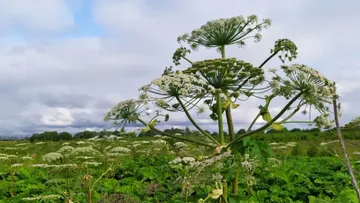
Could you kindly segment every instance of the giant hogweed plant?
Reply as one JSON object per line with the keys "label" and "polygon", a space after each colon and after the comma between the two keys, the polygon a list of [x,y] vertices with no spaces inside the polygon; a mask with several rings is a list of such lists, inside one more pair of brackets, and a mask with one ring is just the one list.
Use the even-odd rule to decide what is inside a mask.
{"label": "giant hogweed plant", "polygon": [[[303,64],[287,64],[297,57],[298,53],[296,45],[290,39],[281,39],[277,40],[268,57],[260,64],[251,64],[243,59],[233,58],[226,58],[226,47],[236,45],[243,48],[248,41],[260,42],[261,38],[261,31],[271,26],[271,19],[258,20],[256,14],[247,17],[239,16],[211,21],[197,29],[178,37],[179,47],[173,55],[173,61],[176,67],[184,62],[190,64],[187,69],[173,71],[171,67],[166,69],[162,75],[139,89],[141,93],[139,98],[121,102],[110,110],[105,117],[105,121],[113,120],[116,125],[123,127],[129,123],[139,123],[145,126],[144,131],[152,130],[157,133],[177,139],[213,148],[216,155],[225,151],[236,151],[239,146],[238,143],[250,136],[270,128],[281,130],[286,123],[304,122],[290,120],[293,116],[300,112],[317,111],[319,115],[314,119],[305,122],[315,123],[319,128],[329,128],[334,122],[330,117],[330,106],[334,98],[338,99],[335,84],[316,70]],[[162,111],[171,112],[183,112],[195,128],[201,132],[208,142],[193,140],[186,137],[172,135],[161,131],[155,126],[160,122],[158,117],[163,117],[165,121],[169,121],[169,114],[163,114]],[[259,108],[258,114],[248,128],[247,132],[235,137],[232,109],[240,108],[241,103],[245,102],[250,98],[257,99],[263,103]],[[218,131],[220,139],[214,137],[200,127],[200,126],[189,110],[198,109],[199,113],[206,112],[202,104],[209,108],[210,112],[209,117],[218,123]],[[199,51],[203,47],[211,49],[215,47],[220,54],[219,58],[210,59],[199,61],[191,61],[189,55],[194,51]],[[271,115],[269,110],[273,99],[283,99],[286,103],[277,114]],[[272,68],[265,72],[263,68],[273,58],[279,58],[282,64],[278,70]],[[150,115],[148,110],[154,106],[158,109],[153,117],[145,121],[145,117]],[[255,123],[260,117],[266,122],[261,128],[253,129]],[[225,118],[230,142],[225,143],[224,126]],[[237,188],[233,186],[233,193],[237,192]]]}

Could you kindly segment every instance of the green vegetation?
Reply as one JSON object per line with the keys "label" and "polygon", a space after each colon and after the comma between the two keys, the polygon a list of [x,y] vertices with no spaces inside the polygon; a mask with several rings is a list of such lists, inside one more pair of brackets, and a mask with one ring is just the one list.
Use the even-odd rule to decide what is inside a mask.
{"label": "green vegetation", "polygon": [[[100,138],[94,140],[46,142],[6,141],[0,142],[0,202],[25,202],[42,197],[44,202],[88,202],[89,198],[94,202],[187,202],[196,202],[201,198],[205,199],[215,187],[216,175],[227,178],[230,182],[234,169],[234,164],[238,165],[240,179],[238,196],[229,196],[229,202],[236,202],[240,198],[242,202],[357,202],[356,195],[351,186],[350,179],[342,159],[338,156],[341,152],[339,143],[334,141],[322,142],[318,141],[276,142],[268,143],[272,150],[262,151],[257,149],[269,149],[261,141],[249,140],[247,151],[249,157],[235,157],[238,155],[222,154],[215,160],[209,148],[179,142],[171,138],[157,136],[136,138],[126,137],[110,139]],[[360,170],[359,141],[350,141],[349,150],[355,170]],[[199,136],[190,136],[198,140]],[[257,154],[257,159],[250,158]],[[55,153],[62,154],[57,157]],[[46,199],[51,197],[55,200]]]}

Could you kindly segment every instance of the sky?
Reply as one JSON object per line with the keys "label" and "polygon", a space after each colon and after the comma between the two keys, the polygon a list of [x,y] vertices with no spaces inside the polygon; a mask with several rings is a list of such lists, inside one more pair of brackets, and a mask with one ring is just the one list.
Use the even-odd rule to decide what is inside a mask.
{"label": "sky", "polygon": [[[249,42],[245,48],[230,47],[227,52],[228,57],[234,57],[259,65],[268,55],[276,40],[282,38],[288,38],[297,44],[299,53],[296,62],[308,65],[318,70],[327,77],[337,83],[342,105],[341,125],[360,115],[360,109],[356,106],[360,101],[360,64],[358,57],[360,50],[360,39],[356,37],[360,30],[360,13],[356,11],[360,5],[360,1],[312,0],[275,1],[259,0],[244,1],[232,0],[184,0],[180,1],[158,0],[16,0],[9,1],[0,0],[0,136],[25,136],[48,130],[68,131],[73,133],[84,130],[100,130],[110,126],[102,120],[108,110],[122,100],[139,97],[138,88],[148,83],[161,75],[165,67],[172,65],[172,54],[179,46],[176,40],[178,36],[197,28],[211,20],[241,15],[245,16],[256,14],[260,19],[267,18],[272,19],[272,26],[262,32],[263,38],[259,43]],[[240,108],[234,112],[235,129],[244,128],[258,112],[257,107],[260,103],[251,101],[240,104]],[[182,113],[171,114],[170,120],[164,127],[178,127],[191,126]],[[201,49],[190,57],[193,61],[220,56],[215,50]],[[205,128],[211,130],[216,128],[216,124],[205,115],[198,115],[192,112],[195,119]],[[279,67],[281,61],[274,59],[267,68]],[[280,110],[281,102],[271,107],[272,113]],[[186,64],[178,68],[187,68]]]}

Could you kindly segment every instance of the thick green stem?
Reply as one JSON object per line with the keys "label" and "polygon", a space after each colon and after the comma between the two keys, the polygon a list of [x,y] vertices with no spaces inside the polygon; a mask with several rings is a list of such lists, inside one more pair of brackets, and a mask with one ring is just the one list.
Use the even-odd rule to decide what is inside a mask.
{"label": "thick green stem", "polygon": [[[227,123],[228,129],[228,133],[231,141],[235,139],[235,134],[233,122],[231,111],[231,106],[228,106],[225,111]],[[238,171],[237,171],[235,176],[233,180],[232,181],[232,193],[235,195],[239,194],[238,193]],[[226,58],[225,51],[225,45],[221,46],[221,55],[223,59]]]}
{"label": "thick green stem", "polygon": [[223,184],[223,190],[222,199],[223,199],[225,203],[228,203],[227,198],[228,200],[228,193],[227,195],[228,191],[227,182],[224,180],[222,184]]}
{"label": "thick green stem", "polygon": [[[161,134],[165,136],[180,140],[189,142],[204,146],[208,147],[215,148],[216,146],[199,141],[194,140],[186,138],[175,136],[164,132],[154,127],[150,127],[150,129],[157,133]],[[138,121],[142,123],[143,125],[147,126],[147,123],[144,121],[138,118]]]}
{"label": "thick green stem", "polygon": [[190,121],[194,126],[195,127],[204,135],[214,142],[216,144],[219,146],[220,145],[216,139],[208,133],[206,132],[201,128],[197,124],[191,116],[190,114],[183,103],[179,97],[176,97],[176,98],[186,115]]}
{"label": "thick green stem", "polygon": [[220,143],[222,146],[225,145],[224,135],[223,126],[222,109],[222,104],[220,95],[222,90],[218,89],[216,91],[216,100],[217,108],[218,122],[218,126],[220,138]]}
{"label": "thick green stem", "polygon": [[221,54],[222,58],[225,58],[225,45],[223,45],[219,48],[221,49]]}
{"label": "thick green stem", "polygon": [[239,185],[238,181],[239,173],[239,169],[237,168],[236,170],[235,177],[232,182],[232,194],[234,195],[238,195],[238,183]]}
{"label": "thick green stem", "polygon": [[260,132],[266,129],[274,123],[278,118],[282,116],[293,103],[304,93],[303,91],[299,93],[291,100],[289,102],[272,120],[263,126],[253,131],[249,132],[246,133],[236,138],[227,145],[226,148],[227,148],[236,143],[247,137]]}
{"label": "thick green stem", "polygon": [[227,106],[226,112],[226,116],[228,128],[228,132],[230,137],[230,141],[233,141],[231,140],[235,139],[235,133],[233,123],[231,111],[230,105],[228,108]]}

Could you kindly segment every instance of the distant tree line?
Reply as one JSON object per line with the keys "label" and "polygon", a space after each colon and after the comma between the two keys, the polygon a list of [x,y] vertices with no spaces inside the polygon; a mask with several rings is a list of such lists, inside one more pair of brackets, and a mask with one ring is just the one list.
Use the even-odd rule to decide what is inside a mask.
{"label": "distant tree line", "polygon": [[[294,128],[289,130],[286,128],[282,129],[284,130],[278,131],[271,129],[258,134],[257,139],[276,140],[304,140],[316,138],[327,139],[332,139],[334,133],[337,129],[330,129],[322,132],[319,128],[302,129],[298,128]],[[125,132],[123,129],[119,131],[87,131],[87,130],[73,134],[67,132],[47,131],[40,133],[35,133],[31,136],[26,138],[32,142],[39,141],[58,141],[62,140],[83,139],[87,139],[95,137],[103,138],[105,136],[115,135],[116,136],[128,136],[135,137],[137,133],[133,132]],[[356,118],[342,127],[346,139],[360,139],[360,133],[358,133],[360,126],[360,118]],[[188,127],[184,128],[186,129],[172,128],[163,130],[165,133],[174,134],[180,134],[184,136],[198,136],[202,134],[196,130],[192,130]],[[157,134],[153,131],[149,131],[144,133],[140,132],[137,136],[143,137],[148,136],[153,136]],[[0,140],[11,140],[22,139],[21,137],[0,137]],[[237,131],[236,135],[240,135],[246,133],[246,129],[241,129]],[[208,133],[215,137],[219,136],[217,132],[212,132],[212,133],[207,130],[204,130]],[[265,134],[269,135],[263,138],[260,136]]]}

